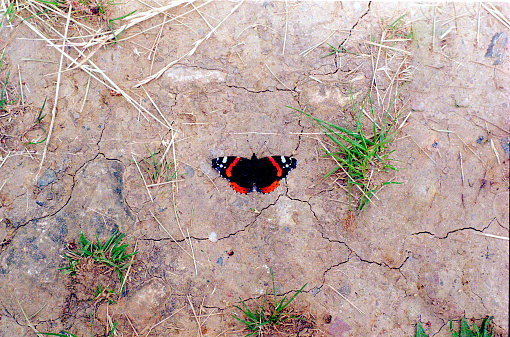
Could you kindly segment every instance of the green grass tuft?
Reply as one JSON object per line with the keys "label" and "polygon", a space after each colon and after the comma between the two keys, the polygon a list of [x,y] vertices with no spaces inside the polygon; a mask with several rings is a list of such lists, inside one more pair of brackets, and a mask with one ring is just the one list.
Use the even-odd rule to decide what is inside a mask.
{"label": "green grass tuft", "polygon": [[[395,151],[388,151],[388,145],[394,138],[399,131],[396,127],[396,118],[391,118],[389,113],[400,92],[399,92],[394,99],[384,114],[381,127],[377,127],[374,109],[369,93],[361,108],[357,108],[351,92],[351,102],[352,114],[355,124],[355,130],[351,130],[314,117],[304,111],[288,106],[307,117],[319,127],[334,143],[337,148],[333,151],[322,150],[339,164],[328,172],[325,177],[338,173],[346,175],[348,191],[349,205],[353,205],[351,198],[361,191],[357,204],[358,211],[365,210],[376,190],[381,186],[391,184],[401,184],[397,182],[385,182],[375,187],[371,178],[373,171],[381,171],[398,170],[392,163],[393,159],[388,156]],[[368,109],[372,120],[371,130],[364,130],[363,123],[364,109]]]}
{"label": "green grass tuft", "polygon": [[[491,326],[491,321],[495,318],[487,316],[482,321],[480,327],[477,327],[475,323],[471,328],[465,318],[461,319],[459,331],[454,331],[452,322],[450,319],[449,325],[449,329],[452,337],[492,337]],[[420,321],[416,326],[416,333],[415,337],[428,337]]]}
{"label": "green grass tuft", "polygon": [[287,300],[287,296],[285,296],[278,302],[276,292],[273,272],[271,267],[270,271],[272,279],[274,299],[274,309],[268,311],[264,308],[265,300],[261,307],[253,312],[248,308],[244,301],[242,301],[242,308],[238,306],[233,306],[242,311],[246,317],[246,320],[241,319],[235,315],[231,316],[244,324],[246,329],[252,331],[245,336],[246,337],[258,334],[264,327],[269,325],[276,326],[280,324],[288,318],[297,318],[292,316],[288,316],[284,314],[284,310],[296,297],[304,289],[307,284],[303,285],[291,298]]}
{"label": "green grass tuft", "polygon": [[153,153],[147,146],[146,148],[149,153],[148,157],[143,158],[144,165],[142,166],[152,184],[155,184],[163,182],[167,182],[177,177],[177,173],[168,162],[166,158],[162,160],[156,149]]}
{"label": "green grass tuft", "polygon": [[72,251],[63,255],[63,257],[68,261],[68,266],[60,269],[65,273],[73,276],[75,275],[81,259],[92,258],[95,264],[101,264],[110,267],[114,269],[121,283],[123,282],[123,272],[131,265],[130,258],[138,252],[126,253],[128,243],[121,245],[119,245],[124,235],[116,230],[110,238],[102,245],[96,234],[96,242],[87,239],[81,231],[80,238],[79,247],[76,251]]}
{"label": "green grass tuft", "polygon": [[465,318],[461,318],[460,328],[459,332],[453,331],[452,321],[450,319],[449,327],[452,337],[491,337],[493,332],[489,332],[489,328],[491,324],[491,322],[494,318],[493,316],[489,317],[487,315],[482,321],[480,327],[477,327],[474,323],[471,329]]}

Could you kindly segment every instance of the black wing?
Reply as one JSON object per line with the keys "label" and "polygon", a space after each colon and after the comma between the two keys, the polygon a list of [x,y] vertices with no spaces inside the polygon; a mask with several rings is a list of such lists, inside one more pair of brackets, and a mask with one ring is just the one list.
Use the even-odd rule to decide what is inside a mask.
{"label": "black wing", "polygon": [[229,156],[212,159],[212,167],[218,171],[222,177],[230,181],[230,185],[236,192],[245,194],[250,193],[253,189],[254,180],[253,179],[252,161],[249,159],[241,157]]}
{"label": "black wing", "polygon": [[255,183],[257,187],[257,191],[263,193],[270,193],[279,186],[279,181],[287,176],[290,171],[296,167],[297,163],[296,159],[286,156],[272,156],[263,158],[257,160],[255,175],[256,175]]}

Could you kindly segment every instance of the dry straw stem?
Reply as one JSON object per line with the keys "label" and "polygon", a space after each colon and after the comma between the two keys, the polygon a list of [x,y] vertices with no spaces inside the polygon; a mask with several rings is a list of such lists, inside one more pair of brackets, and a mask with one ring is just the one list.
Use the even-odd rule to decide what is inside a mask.
{"label": "dry straw stem", "polygon": [[23,89],[23,82],[21,76],[21,72],[19,64],[17,64],[19,77],[20,86],[21,104],[23,106],[25,105]]}
{"label": "dry straw stem", "polygon": [[145,179],[143,175],[136,159],[134,156],[134,154],[132,154],[132,158],[135,163],[141,177],[148,194],[152,202],[154,201],[147,184]]}
{"label": "dry straw stem", "polygon": [[86,88],[81,107],[79,111],[80,115],[82,113],[84,108],[85,104],[88,94],[90,86],[90,84],[91,76],[89,75]]}
{"label": "dry straw stem", "polygon": [[464,186],[464,175],[463,168],[462,155],[460,151],[459,152],[459,160],[460,164],[461,176],[462,186]]}
{"label": "dry straw stem", "polygon": [[161,223],[153,213],[152,210],[149,210],[149,211],[158,224],[165,232],[178,246],[183,251],[192,258],[194,257],[182,247],[179,243],[171,234],[166,228],[166,227],[161,224]]}
{"label": "dry straw stem", "polygon": [[142,85],[142,88],[147,96],[151,102],[152,104],[158,112],[167,125],[170,127],[172,126],[174,121],[170,122],[168,121],[161,111],[152,98],[149,94]]}
{"label": "dry straw stem", "polygon": [[290,91],[294,91],[291,89],[280,80],[273,72],[265,62],[264,64],[271,74],[276,78],[278,82],[282,84],[284,87]]}
{"label": "dry straw stem", "polygon": [[[122,294],[123,289],[127,279],[128,279],[129,274],[135,257],[135,254],[133,254],[127,270],[122,282],[119,293]],[[133,252],[136,252],[137,250],[137,243],[139,242],[136,242],[134,247]]]}
{"label": "dry straw stem", "polygon": [[38,332],[34,326],[30,321],[28,316],[26,314],[18,299],[16,297],[16,300],[19,306],[26,321],[28,325],[38,337],[42,337],[43,336],[39,333]]}
{"label": "dry straw stem", "polygon": [[[167,125],[155,116],[139,103],[133,99],[123,90],[107,76],[103,70],[98,67],[95,63],[85,56],[85,55],[81,49],[77,48],[76,44],[70,44],[71,47],[78,52],[80,57],[84,57],[88,65],[83,64],[76,59],[72,57],[60,46],[54,43],[41,32],[38,28],[22,18],[24,24],[43,39],[48,44],[55,49],[65,57],[72,62],[72,64],[77,66],[99,82],[106,86],[106,87],[119,93],[143,115],[144,113],[150,116],[165,127],[167,129],[171,129],[171,126]],[[51,25],[46,22],[38,15],[34,11],[32,17],[40,21],[50,30],[61,37],[65,40],[64,35],[63,35]],[[96,76],[98,73],[100,77]]]}
{"label": "dry straw stem", "polygon": [[[381,106],[379,90],[379,86],[375,86],[376,79],[380,56],[382,49],[379,45],[379,48],[377,52],[377,56],[375,60],[374,59],[374,53],[370,53],[371,57],[372,71],[373,74],[371,83],[370,92],[371,93],[373,88],[375,87],[378,102]],[[386,33],[386,31],[383,31],[381,37],[381,41],[383,41]]]}
{"label": "dry straw stem", "polygon": [[486,165],[482,160],[474,151],[474,150],[470,149],[472,148],[468,146],[466,142],[464,142],[464,140],[456,133],[454,133],[468,149],[478,158],[484,167],[486,167]]}
{"label": "dry straw stem", "polygon": [[[369,41],[364,41],[364,43],[382,48],[383,48],[391,50],[405,54],[410,55],[411,55],[411,52],[398,48],[393,47],[378,43]],[[392,40],[387,40],[390,41]]]}
{"label": "dry straw stem", "polygon": [[325,43],[339,30],[334,30],[327,38],[320,42],[314,45],[303,51],[298,55],[302,56],[306,56],[312,51],[318,47],[322,46]]}
{"label": "dry straw stem", "polygon": [[429,156],[425,150],[421,147],[420,146],[412,137],[410,137],[411,139],[422,152],[436,165],[437,165],[436,161]]}
{"label": "dry straw stem", "polygon": [[[378,104],[384,108],[385,100],[388,95],[388,106],[392,102],[390,94],[395,86],[395,93],[398,95],[399,90],[398,85],[393,86],[395,82],[406,81],[406,79],[397,79],[399,75],[408,73],[407,67],[403,66],[406,64],[408,56],[412,54],[409,51],[391,46],[386,45],[385,43],[392,43],[410,41],[410,39],[392,38],[386,40],[387,33],[392,29],[387,27],[382,31],[379,43],[371,41],[364,41],[364,43],[378,48],[376,57],[374,61],[374,53],[370,53],[371,58],[373,75],[372,76],[371,89],[370,87],[371,92],[375,88]],[[392,77],[388,72],[388,66],[379,67],[381,60],[381,56],[383,49],[403,54],[403,58]],[[377,74],[379,71],[383,71],[390,80],[390,84],[385,90],[385,94],[381,101],[379,90],[379,85],[375,86]],[[387,51],[384,54],[385,59],[383,64],[388,65],[388,60],[392,60],[399,56],[397,53],[389,57]],[[364,111],[365,116],[371,120],[373,119]],[[399,17],[399,20],[404,17],[405,13]],[[394,104],[395,114],[397,108]]]}
{"label": "dry straw stem", "polygon": [[434,6],[433,24],[432,32],[431,37],[432,35],[432,52],[436,51],[435,50],[435,40],[436,22],[436,18],[437,6]]}
{"label": "dry straw stem", "polygon": [[510,21],[506,18],[504,16],[501,12],[490,3],[489,2],[487,6],[485,3],[481,3],[481,4],[487,12],[493,16],[508,29],[510,29]]}
{"label": "dry straw stem", "polygon": [[193,313],[193,317],[194,317],[197,323],[198,332],[196,333],[200,336],[203,336],[201,327],[202,325],[200,322],[199,317],[198,317],[194,308],[194,306],[191,300],[191,296],[189,295],[187,295],[187,298],[190,305]]}
{"label": "dry straw stem", "polygon": [[351,305],[359,312],[365,315],[365,313],[355,305],[348,299],[338,291],[330,285],[328,283],[328,285],[331,289],[345,300]]}
{"label": "dry straw stem", "polygon": [[500,239],[504,240],[509,241],[509,237],[505,237],[491,234],[480,232],[475,231],[474,233],[477,235],[479,235],[494,238]]}
{"label": "dry straw stem", "polygon": [[175,179],[165,182],[158,183],[152,184],[147,185],[147,187],[156,187],[171,184],[177,184],[175,183],[186,181],[183,179]]}
{"label": "dry straw stem", "polygon": [[204,38],[200,39],[192,44],[194,45],[192,49],[178,58],[171,62],[161,69],[156,73],[144,79],[134,86],[134,88],[138,88],[138,87],[160,77],[169,69],[174,65],[183,59],[189,56],[192,56],[200,45],[202,43],[210,38],[220,26],[224,23],[226,19],[240,7],[244,2],[244,0],[241,0],[230,12],[230,13],[225,16],[222,21],[207,34]]}
{"label": "dry straw stem", "polygon": [[490,139],[491,146],[492,150],[493,150],[498,162],[498,164],[501,164],[499,156],[495,147],[492,139]]}
{"label": "dry straw stem", "polygon": [[[154,328],[163,323],[185,308],[185,306],[175,311],[170,315],[152,326],[149,329],[145,335],[145,337],[148,337],[150,333],[151,333]],[[142,330],[141,334],[145,333]],[[145,328],[144,330],[146,330]]]}
{"label": "dry straw stem", "polygon": [[11,153],[11,151],[9,151],[5,157],[3,159],[0,164],[0,168],[4,165],[6,161],[9,157]]}
{"label": "dry straw stem", "polygon": [[152,74],[153,65],[156,58],[156,54],[161,38],[164,27],[165,23],[166,25],[167,16],[164,16],[163,21],[163,26],[162,24],[158,33],[150,50],[148,58],[151,62],[150,71],[149,69],[149,74]]}
{"label": "dry straw stem", "polygon": [[191,253],[194,265],[195,271],[195,275],[198,275],[197,265],[193,248],[191,239],[188,228],[186,228],[187,233],[188,237],[188,241],[191,249]]}
{"label": "dry straw stem", "polygon": [[47,149],[49,142],[50,142],[54,124],[55,123],[57,104],[58,104],[59,92],[61,77],[64,55],[64,50],[66,43],[72,8],[72,5],[70,5],[69,8],[66,25],[61,48],[62,55],[61,55],[58,74],[57,75],[57,79],[55,93],[55,98],[53,108],[51,114],[51,121],[43,152],[41,160],[38,171],[35,177],[36,182],[43,165],[44,161],[46,157]]}
{"label": "dry straw stem", "polygon": [[[211,30],[214,30],[213,26],[211,25],[203,15],[201,11],[198,10],[198,7],[197,9],[192,1],[191,4],[191,5],[204,21],[208,26]],[[216,32],[212,33],[216,36]]]}
{"label": "dry straw stem", "polygon": [[[355,181],[349,174],[341,164],[333,156],[330,158],[333,158],[337,164],[347,176],[351,181]],[[376,207],[378,206],[371,200],[371,199],[363,190],[358,184],[354,184],[369,201],[371,203]],[[331,152],[320,139],[317,139],[321,145],[327,152],[327,153],[331,153]]]}
{"label": "dry straw stem", "polygon": [[289,1],[285,0],[285,29],[283,42],[282,53],[282,57],[285,53],[286,41],[287,37],[288,25],[288,2]]}

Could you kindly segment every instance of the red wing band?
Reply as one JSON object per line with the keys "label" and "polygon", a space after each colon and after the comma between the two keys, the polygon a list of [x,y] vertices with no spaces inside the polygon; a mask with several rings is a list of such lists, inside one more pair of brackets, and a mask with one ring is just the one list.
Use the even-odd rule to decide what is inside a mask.
{"label": "red wing band", "polygon": [[234,166],[239,162],[240,158],[241,157],[236,157],[236,158],[230,165],[226,170],[226,175],[228,178],[232,177],[232,172],[231,172]]}
{"label": "red wing band", "polygon": [[250,190],[248,188],[242,187],[236,183],[235,182],[231,182],[230,184],[233,189],[237,192],[239,193],[246,194],[250,192]]}
{"label": "red wing band", "polygon": [[276,180],[270,185],[259,190],[263,193],[269,193],[275,190],[279,185],[279,181]]}
{"label": "red wing band", "polygon": [[[268,158],[273,165],[277,170],[277,177],[281,177],[283,172],[281,168],[277,162],[272,158],[274,157],[268,157]],[[276,186],[278,186],[277,184]]]}

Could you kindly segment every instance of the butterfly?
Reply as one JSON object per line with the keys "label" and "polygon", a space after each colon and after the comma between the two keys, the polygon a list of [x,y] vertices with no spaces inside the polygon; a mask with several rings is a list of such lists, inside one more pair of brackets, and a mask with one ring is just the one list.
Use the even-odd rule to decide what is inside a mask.
{"label": "butterfly", "polygon": [[254,185],[259,193],[269,193],[275,190],[279,185],[279,181],[287,176],[292,169],[296,168],[297,160],[288,156],[271,156],[258,159],[254,153],[251,159],[233,156],[228,156],[216,158],[212,160],[212,167],[218,171],[220,175],[229,181],[231,186],[236,192],[244,194],[251,193]]}

